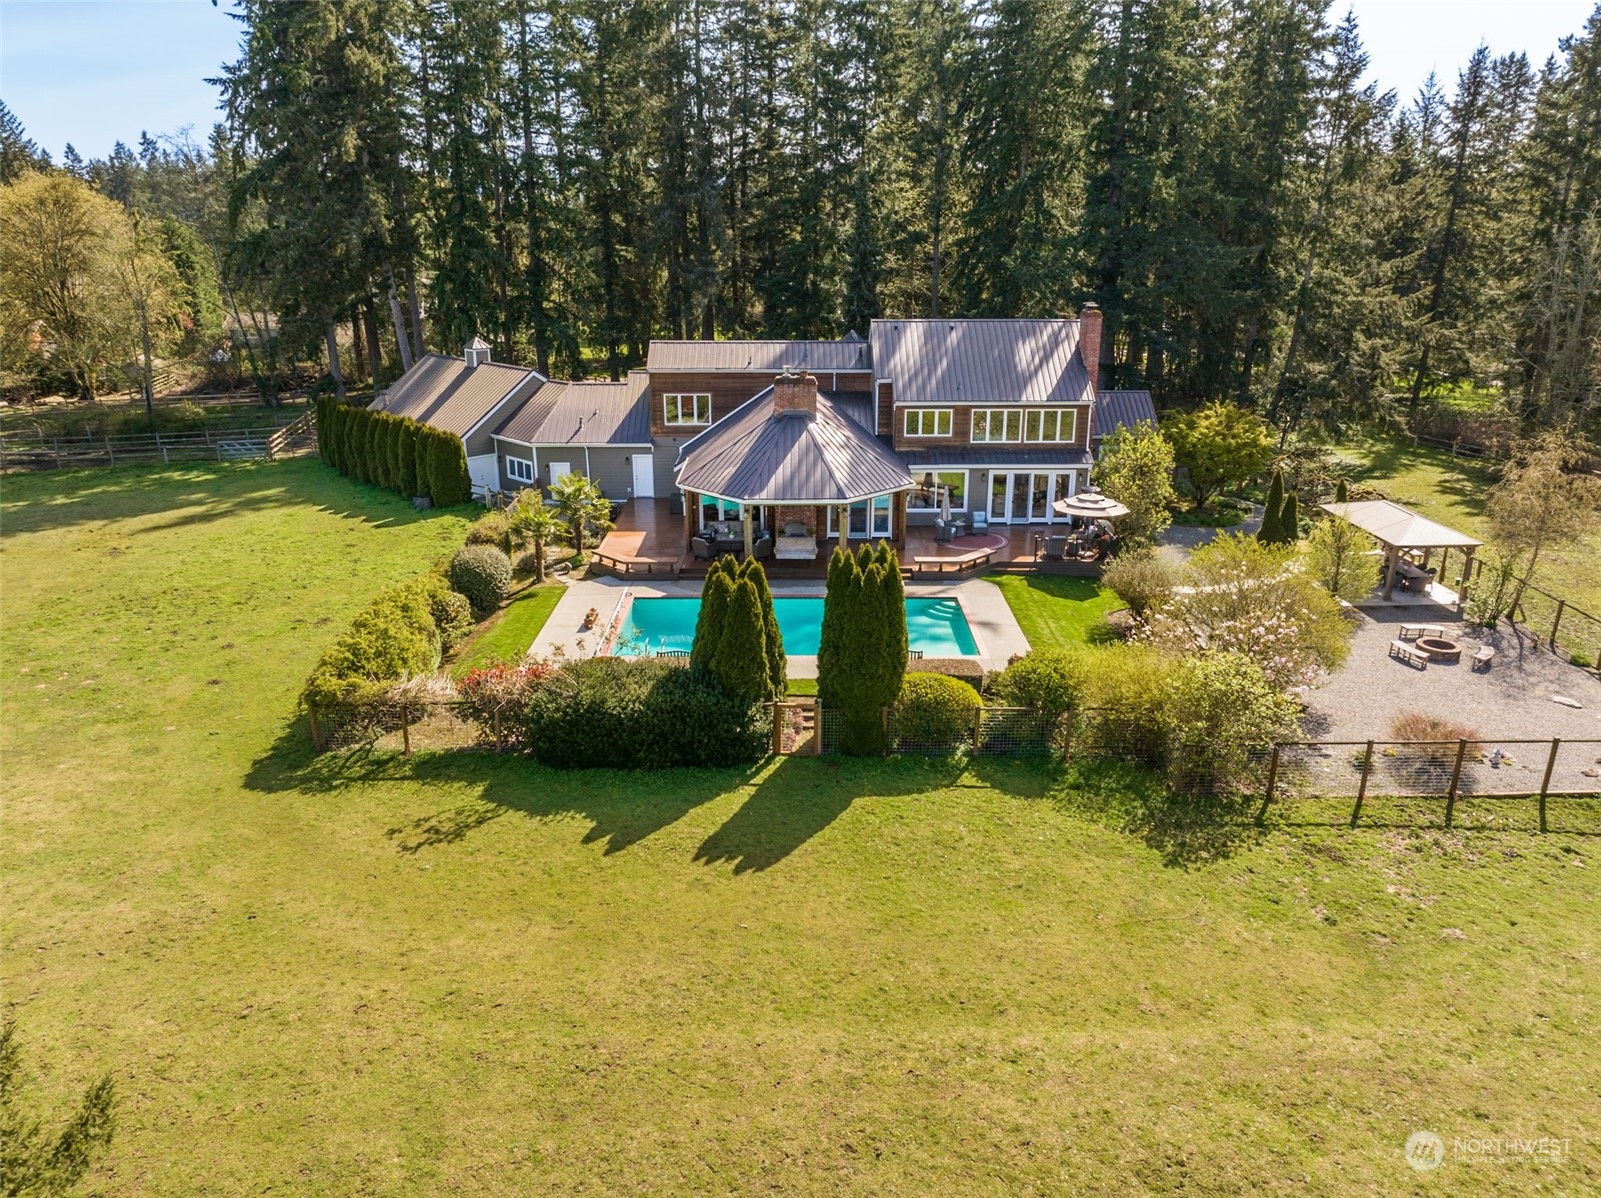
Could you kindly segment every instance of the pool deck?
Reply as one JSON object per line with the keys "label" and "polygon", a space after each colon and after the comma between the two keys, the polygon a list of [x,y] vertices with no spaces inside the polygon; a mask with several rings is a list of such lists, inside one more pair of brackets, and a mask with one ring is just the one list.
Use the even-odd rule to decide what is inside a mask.
{"label": "pool deck", "polygon": [[[699,597],[702,589],[702,580],[670,581],[628,581],[611,578],[595,578],[566,583],[567,588],[532,647],[535,656],[561,655],[570,658],[594,655],[625,594],[637,597]],[[1003,669],[1012,655],[1026,653],[1030,647],[999,588],[981,578],[958,583],[906,583],[907,597],[955,598],[961,606],[979,651],[978,658],[987,671]],[[814,581],[769,580],[774,597],[807,597],[824,595],[822,579]],[[792,678],[816,678],[816,656],[790,656],[788,671]],[[585,615],[592,609],[599,615],[594,631],[584,632]]]}

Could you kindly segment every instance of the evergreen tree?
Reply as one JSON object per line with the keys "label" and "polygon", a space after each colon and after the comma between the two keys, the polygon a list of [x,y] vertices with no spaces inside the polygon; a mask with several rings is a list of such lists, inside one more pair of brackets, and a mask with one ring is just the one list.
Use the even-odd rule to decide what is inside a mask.
{"label": "evergreen tree", "polygon": [[1285,497],[1279,518],[1280,534],[1280,543],[1294,545],[1300,538],[1298,501],[1298,493],[1292,488]]}
{"label": "evergreen tree", "polygon": [[758,559],[751,558],[740,564],[740,577],[747,578],[755,585],[761,604],[770,698],[781,699],[787,694],[787,660],[771,592],[764,568]]}
{"label": "evergreen tree", "polygon": [[771,696],[765,626],[759,590],[748,574],[733,581],[723,620],[723,631],[718,640],[716,655],[712,663],[712,673],[729,693],[748,702],[759,702]]}
{"label": "evergreen tree", "polygon": [[702,590],[702,594],[691,652],[691,668],[712,674],[717,660],[721,641],[726,625],[727,610],[734,590],[732,573],[725,567],[726,558],[719,558],[708,571]]}
{"label": "evergreen tree", "polygon": [[1263,518],[1257,533],[1257,539],[1267,544],[1278,544],[1284,540],[1284,530],[1282,522],[1282,511],[1285,499],[1285,485],[1282,471],[1274,471],[1265,499]]}

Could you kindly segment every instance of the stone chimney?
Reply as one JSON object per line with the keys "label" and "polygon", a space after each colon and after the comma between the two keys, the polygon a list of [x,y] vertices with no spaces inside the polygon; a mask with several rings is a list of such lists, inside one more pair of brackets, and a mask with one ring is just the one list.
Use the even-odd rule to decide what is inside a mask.
{"label": "stone chimney", "polygon": [[464,360],[468,368],[472,369],[479,365],[491,362],[491,346],[479,336],[475,336],[472,340],[465,345],[463,351]]}
{"label": "stone chimney", "polygon": [[1098,379],[1100,363],[1103,319],[1103,314],[1095,302],[1085,302],[1079,311],[1079,349],[1090,379],[1092,390],[1098,391]]}
{"label": "stone chimney", "polygon": [[809,373],[798,374],[786,366],[784,373],[776,378],[774,384],[774,412],[781,413],[793,411],[815,416],[817,408],[818,380]]}

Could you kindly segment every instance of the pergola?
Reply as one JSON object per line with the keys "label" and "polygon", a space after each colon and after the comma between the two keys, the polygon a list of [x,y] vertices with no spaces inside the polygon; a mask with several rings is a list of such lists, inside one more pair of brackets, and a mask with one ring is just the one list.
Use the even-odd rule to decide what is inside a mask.
{"label": "pergola", "polygon": [[1401,505],[1388,500],[1370,500],[1344,503],[1328,503],[1320,505],[1324,511],[1344,518],[1376,539],[1385,547],[1385,564],[1381,596],[1388,601],[1391,597],[1398,563],[1402,552],[1422,551],[1425,568],[1433,551],[1441,552],[1439,575],[1443,580],[1446,556],[1452,548],[1463,552],[1463,578],[1467,577],[1474,552],[1483,542],[1419,515]]}

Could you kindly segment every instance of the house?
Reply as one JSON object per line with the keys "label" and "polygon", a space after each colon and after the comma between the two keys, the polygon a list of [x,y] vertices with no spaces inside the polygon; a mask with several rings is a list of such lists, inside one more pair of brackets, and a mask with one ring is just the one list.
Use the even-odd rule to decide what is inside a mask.
{"label": "house", "polygon": [[1148,391],[1098,391],[1102,316],[1088,304],[1077,319],[882,319],[839,340],[652,341],[644,367],[617,381],[552,381],[524,368],[494,366],[479,340],[465,348],[462,360],[428,357],[394,385],[379,403],[463,435],[476,487],[486,492],[549,484],[570,471],[583,472],[614,500],[657,498],[681,501],[686,540],[721,520],[744,520],[775,535],[802,524],[811,538],[903,538],[906,527],[933,523],[942,507],[999,525],[1060,522],[1052,505],[1087,484],[1095,450],[1113,428],[1156,418]]}

